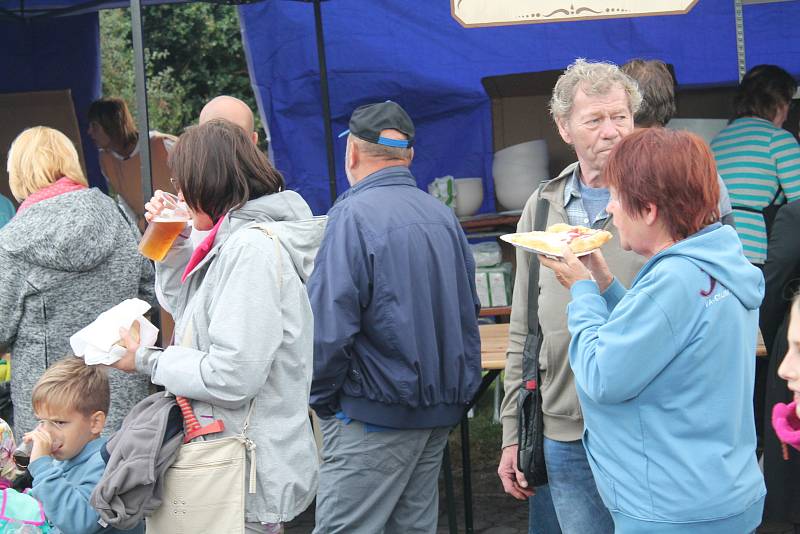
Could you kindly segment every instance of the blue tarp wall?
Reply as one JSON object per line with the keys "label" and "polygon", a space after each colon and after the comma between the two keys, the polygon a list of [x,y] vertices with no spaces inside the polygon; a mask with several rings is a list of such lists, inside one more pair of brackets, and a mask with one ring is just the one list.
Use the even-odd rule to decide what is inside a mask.
{"label": "blue tarp wall", "polygon": [[[87,14],[65,17],[10,20],[6,19],[0,20],[0,93],[8,93],[70,89],[82,138],[84,158],[90,183],[105,190],[105,183],[99,170],[98,154],[94,144],[86,134],[88,108],[92,101],[101,95],[101,82],[98,13]],[[2,153],[6,154],[8,147],[2,147]]]}
{"label": "blue tarp wall", "polygon": [[[351,111],[360,104],[388,99],[399,101],[410,113],[418,128],[416,157],[412,168],[422,188],[437,175],[485,176],[484,212],[494,210],[491,174],[492,152],[490,102],[482,87],[481,77],[563,68],[577,57],[623,62],[632,57],[660,58],[675,65],[678,80],[685,85],[730,84],[738,81],[733,0],[701,0],[688,15],[464,29],[450,15],[450,3],[445,0],[390,0],[369,3],[362,0],[332,0],[322,3],[334,132],[344,130]],[[268,0],[239,8],[251,77],[263,117],[270,126],[276,166],[285,173],[289,185],[305,196],[316,213],[324,213],[330,205],[313,12],[312,4],[282,0]],[[98,16],[94,13],[51,18],[0,21],[0,92],[71,89],[81,132],[90,182],[102,186],[93,143],[85,136],[87,106],[101,91]],[[800,16],[800,1],[744,6],[748,66],[773,62],[800,75],[800,38],[796,29]],[[75,6],[83,0],[40,0],[25,2],[26,9]],[[342,167],[344,140],[336,141],[338,192],[348,188]],[[19,10],[19,0],[0,0],[0,9]],[[116,0],[87,7],[92,10],[121,4]]]}
{"label": "blue tarp wall", "polygon": [[[681,85],[736,84],[738,78],[733,0],[700,0],[689,14],[669,16],[464,29],[451,16],[448,0],[415,0],[371,2],[360,0],[332,0],[322,4],[334,133],[344,130],[351,111],[360,104],[391,99],[403,104],[417,125],[416,157],[411,169],[423,189],[435,177],[450,174],[458,177],[485,176],[484,212],[495,210],[491,169],[492,149],[490,101],[481,84],[482,77],[563,68],[578,57],[622,63],[633,57],[659,58],[674,65]],[[251,75],[263,115],[270,127],[276,166],[285,173],[290,187],[302,193],[317,214],[328,210],[330,202],[313,12],[312,5],[294,2],[270,1],[239,7]],[[800,75],[800,1],[744,6],[748,66],[772,62]],[[338,193],[349,187],[343,170],[344,138],[335,144]]]}

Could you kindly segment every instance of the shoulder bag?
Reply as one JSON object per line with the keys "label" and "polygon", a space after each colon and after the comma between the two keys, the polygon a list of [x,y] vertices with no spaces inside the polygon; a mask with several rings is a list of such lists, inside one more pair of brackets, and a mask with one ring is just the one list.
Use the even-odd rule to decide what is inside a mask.
{"label": "shoulder bag", "polygon": [[[540,264],[536,255],[531,253],[529,268],[528,303],[528,331],[522,355],[522,382],[520,386],[518,402],[518,468],[525,476],[529,484],[534,487],[547,484],[547,474],[544,457],[543,444],[543,423],[542,400],[540,389],[539,353],[542,345],[542,337],[538,317],[539,277]],[[547,221],[549,206],[546,200],[541,197],[541,187],[537,191],[538,197],[534,225],[534,231],[544,231]]]}

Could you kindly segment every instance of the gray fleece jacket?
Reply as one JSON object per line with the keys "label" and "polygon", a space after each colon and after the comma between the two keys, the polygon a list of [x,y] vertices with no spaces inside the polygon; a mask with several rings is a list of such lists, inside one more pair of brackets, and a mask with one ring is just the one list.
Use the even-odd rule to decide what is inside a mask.
{"label": "gray fleece jacket", "polygon": [[[90,323],[101,313],[125,299],[137,297],[154,303],[152,264],[137,252],[138,230],[125,219],[112,199],[95,188],[62,194],[37,203],[15,217],[0,230],[0,352],[10,351],[12,355],[12,399],[14,411],[14,431],[17,436],[32,429],[37,423],[30,403],[33,386],[48,366],[70,352],[69,337]],[[105,433],[117,429],[130,408],[149,393],[147,377],[129,375],[112,369],[109,374],[111,389],[111,407]]]}
{"label": "gray fleece jacket", "polygon": [[161,392],[149,396],[134,407],[125,419],[121,429],[112,436],[104,446],[108,457],[107,464],[102,477],[91,494],[91,504],[107,524],[121,530],[133,529],[162,505],[165,472],[174,463],[183,440],[183,419],[174,397]]}
{"label": "gray fleece jacket", "polygon": [[[192,399],[194,411],[202,425],[220,418],[226,426],[222,436],[239,435],[252,398],[256,400],[247,435],[256,444],[257,492],[246,496],[246,521],[268,523],[287,522],[306,509],[315,496],[318,477],[318,457],[308,414],[313,352],[313,317],[305,285],[324,231],[324,218],[313,218],[309,207],[296,192],[286,191],[254,199],[225,217],[219,229],[212,248],[182,283],[181,278],[194,248],[185,234],[179,237],[163,262],[157,263],[157,280],[167,305],[175,312],[177,345],[162,349],[142,347],[137,353],[137,371],[151,376],[152,381],[172,393]],[[253,225],[265,222],[277,235],[282,246],[276,250],[274,241]]]}

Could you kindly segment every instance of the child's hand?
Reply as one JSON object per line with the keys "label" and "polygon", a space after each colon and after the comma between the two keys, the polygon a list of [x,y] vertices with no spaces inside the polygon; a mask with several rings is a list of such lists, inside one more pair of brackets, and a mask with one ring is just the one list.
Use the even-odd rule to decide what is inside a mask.
{"label": "child's hand", "polygon": [[24,441],[27,442],[33,441],[33,447],[30,456],[30,463],[41,457],[46,456],[50,456],[53,448],[53,441],[50,435],[39,427],[24,435]]}

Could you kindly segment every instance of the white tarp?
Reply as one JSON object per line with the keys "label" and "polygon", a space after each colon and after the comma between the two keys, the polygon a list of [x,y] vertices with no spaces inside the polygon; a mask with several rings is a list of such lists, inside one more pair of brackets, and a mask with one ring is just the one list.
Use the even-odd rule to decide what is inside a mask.
{"label": "white tarp", "polygon": [[451,11],[454,18],[463,26],[492,26],[539,23],[559,21],[616,18],[687,13],[699,0],[451,0]]}

